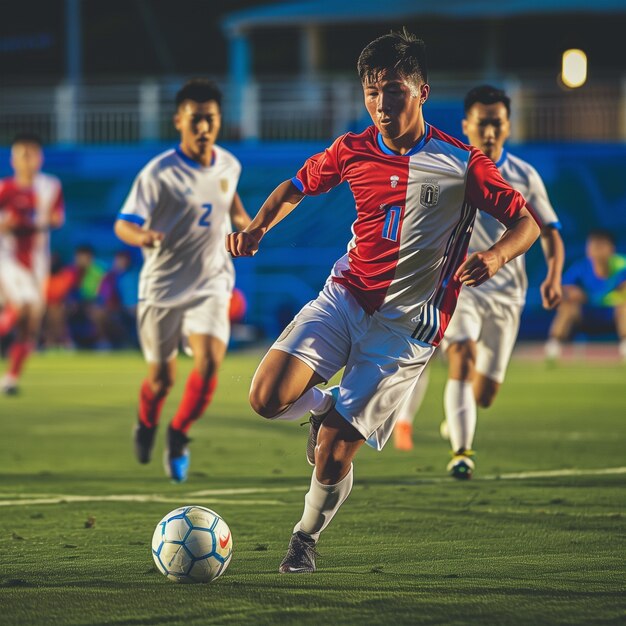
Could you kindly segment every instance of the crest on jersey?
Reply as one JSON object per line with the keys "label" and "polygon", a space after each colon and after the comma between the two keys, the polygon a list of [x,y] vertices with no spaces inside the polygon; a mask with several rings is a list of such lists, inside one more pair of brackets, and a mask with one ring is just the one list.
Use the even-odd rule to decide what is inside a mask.
{"label": "crest on jersey", "polygon": [[439,184],[435,181],[429,181],[421,185],[420,202],[424,207],[429,208],[436,206],[438,202],[439,198],[440,188]]}
{"label": "crest on jersey", "polygon": [[390,177],[390,185],[392,189],[395,189],[397,187],[399,180],[399,176],[397,175],[393,175],[391,176]]}
{"label": "crest on jersey", "polygon": [[229,183],[228,179],[223,178],[219,180],[220,184],[220,188],[223,193],[227,193],[229,188]]}

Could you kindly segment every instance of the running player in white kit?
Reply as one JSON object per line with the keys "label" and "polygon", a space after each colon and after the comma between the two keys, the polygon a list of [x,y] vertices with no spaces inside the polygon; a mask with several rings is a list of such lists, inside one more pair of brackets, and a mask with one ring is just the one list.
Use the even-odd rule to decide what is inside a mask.
{"label": "running player in white kit", "polygon": [[[347,180],[354,196],[357,216],[347,254],[337,262],[319,297],[304,307],[270,349],[256,371],[250,393],[251,406],[265,418],[291,420],[312,411],[307,458],[315,467],[301,520],[296,524],[280,573],[315,572],[315,543],[351,491],[353,477],[352,460],[364,442],[380,451],[391,434],[400,402],[410,393],[445,331],[462,284],[477,285],[494,275],[504,263],[527,250],[540,232],[526,206],[523,197],[502,179],[493,163],[478,150],[465,145],[426,123],[421,109],[429,94],[424,44],[405,31],[382,36],[365,47],[357,63],[366,107],[374,124],[361,133],[341,135],[327,150],[308,159],[292,180],[284,181],[274,190],[246,230],[228,235],[227,246],[234,257],[255,255],[266,232],[293,210],[305,195],[318,195]],[[477,208],[488,212],[506,225],[505,234],[495,245],[464,260]],[[345,367],[341,382],[332,394],[317,387]],[[332,228],[332,215],[320,215],[315,228]]]}
{"label": "running player in white kit", "polygon": [[250,221],[237,192],[241,166],[235,157],[215,143],[221,124],[221,92],[212,82],[204,79],[192,79],[177,93],[174,125],[180,133],[180,147],[162,153],[145,166],[137,177],[115,224],[115,234],[127,244],[142,247],[144,258],[139,287],[138,326],[141,347],[148,366],[148,375],[141,386],[135,440],[135,453],[140,463],[149,463],[163,403],[174,382],[176,356],[182,338],[193,353],[194,367],[187,381],[182,400],[168,428],[165,464],[166,472],[176,483],[186,480],[189,465],[188,432],[193,422],[199,418],[210,402],[217,384],[217,372],[226,352],[230,330],[228,313],[234,281],[233,263],[222,245],[233,224],[237,229],[245,228]]}
{"label": "running player in white kit", "polygon": [[49,274],[50,258],[49,231],[60,227],[64,221],[64,205],[61,184],[57,178],[40,172],[43,161],[43,153],[40,138],[31,134],[20,134],[13,140],[11,150],[11,165],[14,171],[14,176],[0,180],[0,296],[4,306],[0,322],[0,333],[5,333],[15,327],[16,337],[9,351],[9,367],[2,380],[2,390],[6,395],[17,394],[19,379],[25,362],[35,347],[45,309],[45,284]]}
{"label": "running player in white kit", "polygon": [[[455,313],[446,331],[442,346],[447,353],[449,364],[448,380],[444,392],[444,408],[446,419],[441,430],[450,440],[453,457],[447,469],[454,478],[469,479],[474,469],[472,448],[476,424],[477,405],[484,408],[491,406],[504,379],[518,332],[521,313],[525,303],[527,284],[524,256],[520,255],[505,266],[492,278],[475,289],[462,288]],[[505,180],[526,197],[527,206],[542,229],[540,238],[548,272],[540,288],[542,304],[545,309],[554,309],[561,301],[561,278],[564,259],[564,247],[559,232],[560,224],[540,177],[533,167],[503,148],[510,133],[510,100],[504,91],[485,84],[469,91],[464,101],[465,117],[462,130],[472,144],[493,161]],[[482,212],[477,216],[468,251],[483,250],[497,242],[505,228],[490,216]],[[411,421],[415,413],[407,412],[402,418],[403,422]]]}

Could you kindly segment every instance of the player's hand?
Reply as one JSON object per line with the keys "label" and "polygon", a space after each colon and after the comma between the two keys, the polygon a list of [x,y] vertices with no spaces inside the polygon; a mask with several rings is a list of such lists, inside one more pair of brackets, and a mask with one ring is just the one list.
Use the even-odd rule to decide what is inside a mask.
{"label": "player's hand", "polygon": [[140,241],[139,245],[142,247],[151,248],[156,248],[160,247],[165,235],[161,232],[150,230],[144,230],[140,235]]}
{"label": "player's hand", "polygon": [[562,287],[560,281],[547,279],[540,285],[540,292],[542,300],[542,305],[544,309],[551,310],[560,304],[562,297]]}
{"label": "player's hand", "polygon": [[483,252],[478,252],[471,254],[457,270],[455,274],[455,279],[467,286],[474,287],[481,285],[493,276],[502,267],[503,262],[500,256],[492,250],[488,250]]}
{"label": "player's hand", "polygon": [[244,231],[235,232],[228,234],[226,238],[226,248],[233,258],[247,256],[252,256],[256,254],[258,250],[262,235],[259,231]]}

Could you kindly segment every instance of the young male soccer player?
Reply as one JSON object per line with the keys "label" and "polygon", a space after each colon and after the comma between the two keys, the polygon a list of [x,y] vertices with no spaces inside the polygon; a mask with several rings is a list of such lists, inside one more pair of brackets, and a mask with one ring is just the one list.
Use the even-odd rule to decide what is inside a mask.
{"label": "young male soccer player", "polygon": [[[295,177],[280,184],[270,195],[248,228],[228,236],[226,245],[233,256],[255,255],[266,232],[295,208],[304,196],[325,192],[347,180],[355,198],[357,214],[348,253],[335,264],[332,274],[317,299],[304,307],[264,357],[252,381],[250,400],[253,408],[265,418],[296,419],[309,410],[312,414],[307,458],[315,467],[301,520],[296,524],[287,553],[279,569],[282,573],[315,571],[315,542],[350,493],[353,481],[352,460],[365,441],[380,451],[394,427],[397,406],[411,390],[443,335],[462,284],[477,286],[495,274],[505,262],[526,251],[540,233],[520,194],[504,182],[493,163],[480,152],[445,135],[425,122],[421,109],[429,94],[424,43],[405,31],[380,37],[366,46],[359,57],[358,72],[363,85],[365,104],[374,124],[358,135],[349,133],[338,138],[327,150],[308,159]],[[504,236],[487,250],[475,254],[463,261],[477,208],[487,211],[508,225]],[[331,394],[315,386],[326,382],[345,365],[341,384]],[[319,226],[324,228],[324,216],[320,215]]]}
{"label": "young male soccer player", "polygon": [[137,177],[115,224],[116,235],[127,244],[143,247],[144,263],[140,277],[137,317],[140,342],[148,367],[148,375],[141,387],[135,441],[136,456],[141,463],[149,462],[163,403],[174,381],[175,361],[180,341],[184,337],[193,354],[194,367],[187,381],[182,400],[167,432],[166,471],[174,481],[186,480],[189,465],[188,432],[193,422],[199,418],[211,400],[217,384],[217,372],[225,354],[229,337],[228,310],[235,277],[232,262],[222,243],[232,224],[238,229],[245,228],[250,221],[236,190],[241,168],[236,158],[215,143],[220,128],[222,94],[212,82],[202,79],[194,79],[185,84],[177,94],[174,124],[180,135],[180,147],[162,153],[146,165]]}
{"label": "young male soccer player", "polygon": [[559,306],[549,332],[549,339],[546,345],[546,358],[556,359],[560,356],[562,343],[569,339],[575,328],[585,321],[602,325],[613,320],[620,340],[619,349],[621,357],[626,361],[626,256],[617,254],[615,237],[611,232],[600,229],[590,231],[587,237],[585,258],[577,261],[565,272],[563,279],[563,300]]}
{"label": "young male soccer player", "polygon": [[49,242],[49,231],[60,227],[64,220],[64,205],[61,185],[58,178],[40,172],[43,162],[42,141],[35,135],[23,133],[15,137],[11,147],[11,165],[15,175],[0,181],[0,291],[3,295],[4,307],[0,321],[0,333],[5,334],[15,327],[17,336],[10,349],[8,370],[2,380],[2,391],[8,395],[17,394],[19,378],[26,360],[36,344],[45,307],[45,285],[49,272],[50,259]]}
{"label": "young male soccer player", "polygon": [[[453,456],[447,470],[456,478],[470,478],[474,468],[472,448],[476,425],[477,406],[490,407],[504,379],[518,332],[521,313],[525,302],[527,286],[524,257],[519,256],[506,266],[494,277],[475,289],[462,289],[455,313],[446,331],[442,346],[446,351],[449,363],[448,379],[444,393],[444,408],[447,426],[441,429],[450,439]],[[527,204],[541,228],[541,243],[547,266],[547,274],[540,288],[543,307],[550,310],[559,304],[561,297],[561,277],[564,258],[564,247],[559,232],[560,224],[548,198],[544,184],[535,169],[529,164],[509,152],[503,147],[510,133],[510,100],[504,91],[488,85],[482,85],[469,91],[464,100],[465,117],[462,128],[470,144],[483,152],[496,166],[505,180],[525,197]],[[469,246],[469,252],[485,249],[496,243],[506,228],[488,214],[480,212],[477,217]],[[406,414],[401,417],[404,423],[414,416]]]}

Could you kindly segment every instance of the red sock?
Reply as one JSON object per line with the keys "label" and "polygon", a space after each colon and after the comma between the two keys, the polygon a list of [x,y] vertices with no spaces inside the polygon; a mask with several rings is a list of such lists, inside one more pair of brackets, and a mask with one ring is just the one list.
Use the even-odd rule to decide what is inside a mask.
{"label": "red sock", "polygon": [[205,381],[196,370],[192,370],[187,380],[184,394],[176,414],[173,419],[171,425],[173,429],[187,433],[192,423],[200,417],[210,402],[217,385],[217,375],[206,381]]}
{"label": "red sock", "polygon": [[18,319],[18,315],[16,310],[11,305],[7,305],[0,312],[0,337],[7,335],[13,328]]}
{"label": "red sock", "polygon": [[28,341],[23,342],[17,341],[14,342],[9,351],[9,366],[8,373],[15,378],[19,377],[25,361],[32,350],[33,344]]}
{"label": "red sock", "polygon": [[144,380],[141,387],[139,401],[139,408],[138,413],[140,421],[148,428],[152,428],[158,425],[160,414],[167,394],[159,396],[154,393],[148,381]]}

